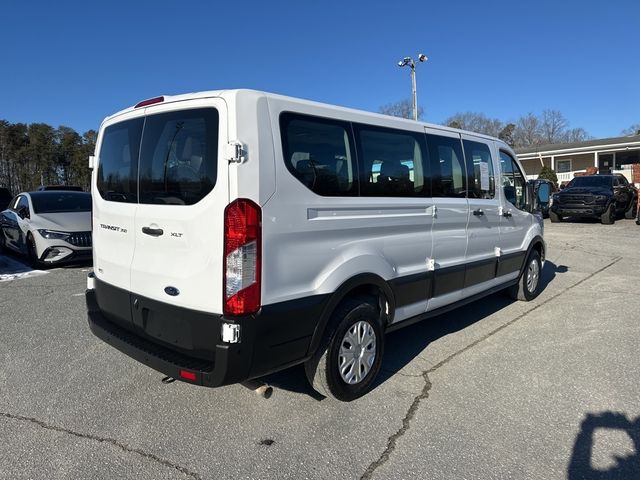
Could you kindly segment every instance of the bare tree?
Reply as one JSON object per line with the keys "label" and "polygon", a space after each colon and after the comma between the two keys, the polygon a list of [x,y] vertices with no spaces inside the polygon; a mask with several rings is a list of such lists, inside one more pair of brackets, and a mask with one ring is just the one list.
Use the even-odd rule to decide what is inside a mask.
{"label": "bare tree", "polygon": [[492,136],[497,137],[504,128],[503,122],[498,119],[493,119],[488,117],[482,113],[474,112],[459,112],[448,118],[444,123],[449,126]]}
{"label": "bare tree", "polygon": [[635,123],[637,124],[633,124],[629,127],[621,132],[622,135],[625,136],[640,135],[640,123]]}
{"label": "bare tree", "polygon": [[537,145],[542,143],[542,131],[540,119],[532,113],[528,113],[528,114],[517,119],[515,123],[515,128],[513,134],[515,147],[525,147]]}
{"label": "bare tree", "polygon": [[[379,108],[379,113],[387,115],[409,119],[413,119],[413,103],[411,99],[405,99],[394,103],[387,104]],[[422,107],[418,106],[418,119],[422,119],[424,111]]]}
{"label": "bare tree", "polygon": [[550,144],[562,142],[568,126],[568,121],[560,111],[551,109],[548,109],[543,111],[541,118],[541,125],[540,125],[542,137],[544,142]]}
{"label": "bare tree", "polygon": [[568,143],[579,142],[588,140],[592,138],[584,128],[579,127],[567,130],[564,135],[562,141]]}

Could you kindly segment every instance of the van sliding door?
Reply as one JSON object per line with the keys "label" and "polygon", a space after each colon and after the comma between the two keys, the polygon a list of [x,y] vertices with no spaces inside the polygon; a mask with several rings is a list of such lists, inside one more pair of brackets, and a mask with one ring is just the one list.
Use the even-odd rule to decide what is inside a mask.
{"label": "van sliding door", "polygon": [[469,205],[466,195],[468,187],[463,151],[460,135],[454,132],[429,128],[425,128],[431,166],[433,203],[435,207],[432,230],[434,270],[433,297],[429,303],[428,309],[433,310],[461,299],[464,285],[467,244],[467,227],[469,216]]}

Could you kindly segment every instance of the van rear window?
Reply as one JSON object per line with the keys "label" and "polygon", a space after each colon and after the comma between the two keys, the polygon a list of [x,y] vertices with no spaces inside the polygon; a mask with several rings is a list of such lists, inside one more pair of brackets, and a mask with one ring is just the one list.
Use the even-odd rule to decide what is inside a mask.
{"label": "van rear window", "polygon": [[97,177],[97,185],[100,196],[106,200],[129,203],[137,203],[137,187],[138,157],[144,119],[138,118],[107,127],[104,132],[99,157],[99,165]]}
{"label": "van rear window", "polygon": [[212,108],[205,108],[162,113],[124,122],[108,127],[105,131],[100,154],[98,174],[98,190],[104,199],[113,201],[148,204],[193,205],[203,198],[215,187],[217,172],[218,127],[219,122],[218,111]]}
{"label": "van rear window", "polygon": [[152,204],[191,205],[197,203],[212,190],[216,182],[218,135],[218,111],[212,108],[185,110],[148,116],[144,128],[140,157],[140,203]]}

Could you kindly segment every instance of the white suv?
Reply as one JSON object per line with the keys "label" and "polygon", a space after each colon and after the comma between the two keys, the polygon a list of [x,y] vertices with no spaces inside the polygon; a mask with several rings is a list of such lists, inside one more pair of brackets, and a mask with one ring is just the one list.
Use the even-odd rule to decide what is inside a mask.
{"label": "white suv", "polygon": [[516,298],[529,301],[538,294],[545,251],[541,216],[532,214],[535,202],[513,151],[499,140],[458,130],[255,91],[229,90],[150,99],[106,119],[100,129],[92,176],[94,251],[94,271],[86,294],[90,327],[98,337],[139,361],[171,377],[199,385],[216,386],[247,380],[303,362],[310,382],[318,392],[347,402],[369,391],[381,366],[385,333],[508,287]]}

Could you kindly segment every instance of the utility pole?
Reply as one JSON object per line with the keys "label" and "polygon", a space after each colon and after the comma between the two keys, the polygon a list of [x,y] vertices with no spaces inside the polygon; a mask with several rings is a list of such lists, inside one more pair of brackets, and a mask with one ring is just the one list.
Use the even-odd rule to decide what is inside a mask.
{"label": "utility pole", "polygon": [[[413,118],[414,120],[418,120],[417,94],[416,79],[415,69],[416,67],[416,63],[413,58],[409,57],[405,57],[404,59],[398,62],[398,66],[401,67],[409,66],[411,70],[410,72],[411,76],[412,86],[412,96]],[[425,62],[429,58],[424,54],[419,54],[418,58],[419,62]]]}

